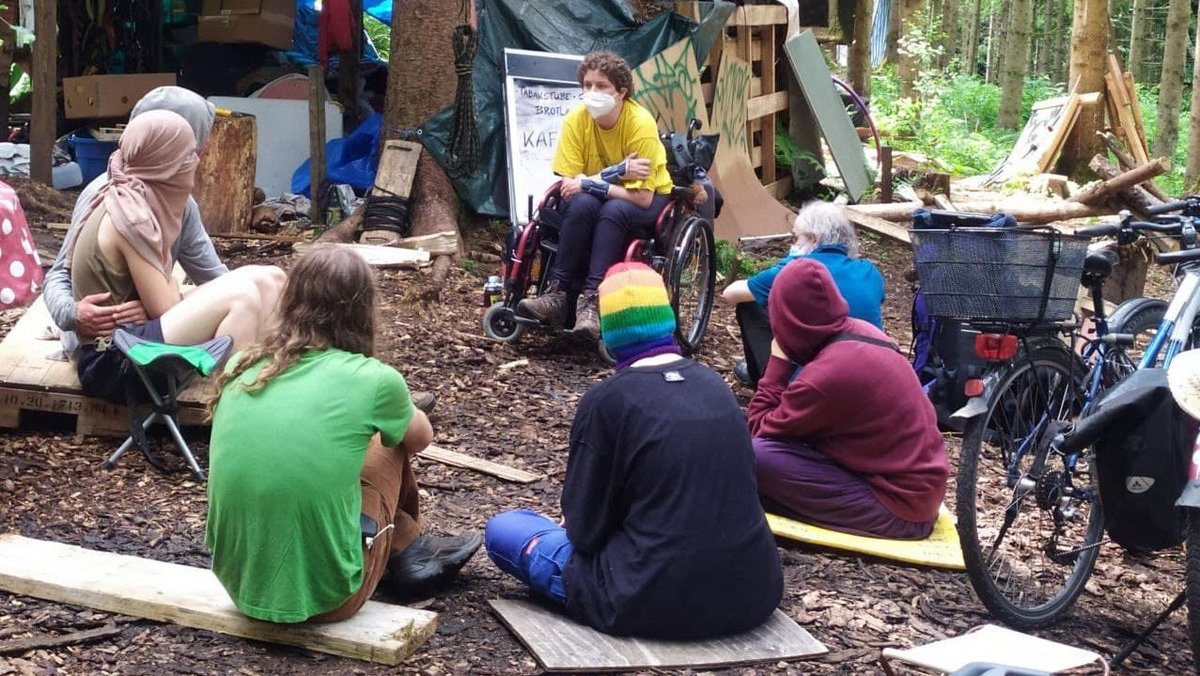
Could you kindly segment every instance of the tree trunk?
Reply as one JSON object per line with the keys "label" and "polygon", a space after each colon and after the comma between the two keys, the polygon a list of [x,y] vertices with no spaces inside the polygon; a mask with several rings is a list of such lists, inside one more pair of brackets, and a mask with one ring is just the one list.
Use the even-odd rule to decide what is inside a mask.
{"label": "tree trunk", "polygon": [[871,66],[871,55],[870,38],[872,30],[872,16],[873,4],[872,0],[856,0],[853,40],[849,50],[848,61],[848,75],[851,86],[864,98],[869,98],[870,94]]}
{"label": "tree trunk", "polygon": [[1062,25],[1061,16],[1061,0],[1048,0],[1046,9],[1045,30],[1041,39],[1042,47],[1046,56],[1045,60],[1038,70],[1045,75],[1053,82],[1058,82],[1062,59],[1061,40]]}
{"label": "tree trunk", "polygon": [[1147,79],[1147,73],[1146,62],[1150,47],[1149,41],[1150,33],[1152,0],[1133,0],[1132,11],[1132,19],[1128,58],[1126,64],[1126,70],[1134,74],[1135,80],[1140,81]]}
{"label": "tree trunk", "polygon": [[1200,30],[1197,31],[1194,53],[1191,108],[1189,124],[1188,148],[1185,169],[1185,191],[1192,192],[1196,190],[1195,186],[1200,178]]}
{"label": "tree trunk", "polygon": [[[914,84],[920,68],[914,55],[901,50],[898,67],[898,74],[900,82],[900,96],[903,98],[916,99]],[[910,30],[920,28],[915,25],[917,11],[922,4],[921,0],[892,0],[901,4],[902,23],[902,30],[906,36]]]}
{"label": "tree trunk", "polygon": [[900,65],[899,41],[902,34],[903,6],[907,0],[891,0],[889,7],[889,20],[885,44],[885,59],[888,63]]}
{"label": "tree trunk", "polygon": [[1005,65],[997,124],[1000,128],[1014,129],[1018,127],[1022,95],[1027,69],[1031,30],[1033,18],[1033,0],[1012,0],[1010,4],[1010,18]]}
{"label": "tree trunk", "polygon": [[940,43],[942,47],[942,53],[939,58],[938,67],[939,71],[945,71],[952,61],[959,43],[959,32],[958,7],[960,0],[945,0],[941,9],[940,34]]}
{"label": "tree trunk", "polygon": [[[385,136],[391,140],[399,137],[397,130],[413,129],[437,111],[454,102],[456,81],[451,37],[458,20],[458,11],[446,11],[447,0],[407,0],[396,4],[391,30],[391,47],[385,115]],[[419,162],[412,197],[413,235],[422,235],[457,228],[458,199],[444,171],[428,154],[423,153]]]}
{"label": "tree trunk", "polygon": [[1158,134],[1152,146],[1152,154],[1171,160],[1175,155],[1181,107],[1183,81],[1186,62],[1189,25],[1191,21],[1191,0],[1171,0],[1168,13],[1157,109],[1158,121]]}
{"label": "tree trunk", "polygon": [[974,75],[978,74],[977,65],[981,15],[981,0],[973,0],[972,8],[965,31],[966,45],[964,49],[964,58],[962,62],[962,70],[964,74]]}
{"label": "tree trunk", "polygon": [[[1103,91],[1108,31],[1107,0],[1074,0],[1068,90],[1079,92],[1096,92]],[[1063,148],[1060,158],[1060,173],[1077,176],[1083,173],[1089,161],[1101,148],[1101,142],[1096,133],[1102,126],[1103,105],[1082,107],[1077,121]]]}

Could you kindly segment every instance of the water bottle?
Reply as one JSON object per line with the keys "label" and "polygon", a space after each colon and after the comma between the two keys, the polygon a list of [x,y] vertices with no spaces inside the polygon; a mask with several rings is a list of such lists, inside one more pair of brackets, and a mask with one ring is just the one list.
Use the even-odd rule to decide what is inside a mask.
{"label": "water bottle", "polygon": [[500,277],[495,275],[488,277],[483,289],[483,307],[487,308],[498,302],[502,301],[503,297],[503,286]]}

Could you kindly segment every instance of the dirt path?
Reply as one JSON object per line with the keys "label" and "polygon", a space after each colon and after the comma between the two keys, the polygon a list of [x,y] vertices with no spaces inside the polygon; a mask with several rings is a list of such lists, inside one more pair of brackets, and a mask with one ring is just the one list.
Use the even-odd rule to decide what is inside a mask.
{"label": "dirt path", "polygon": [[[433,390],[440,400],[433,419],[439,445],[547,476],[531,485],[510,484],[481,474],[421,460],[418,469],[428,530],[441,534],[482,528],[489,515],[525,506],[556,513],[571,419],[580,394],[609,372],[588,344],[534,332],[514,346],[493,345],[480,335],[481,278],[458,268],[453,274],[441,305],[422,307],[412,289],[422,272],[382,272],[381,358],[401,369],[414,389]],[[75,440],[63,421],[44,417],[20,431],[0,431],[0,531],[191,565],[206,566],[209,559],[203,544],[206,491],[183,474],[159,476],[135,453],[110,473],[98,468],[114,442],[102,439]],[[790,545],[781,550],[787,582],[782,609],[828,646],[830,654],[818,660],[728,673],[877,673],[880,648],[926,643],[989,621],[963,575],[917,568]],[[117,621],[122,635],[87,645],[0,656],[0,674],[301,673],[359,674],[396,673],[396,669],[0,593],[0,641],[41,632],[68,632]],[[438,633],[400,671],[427,674],[537,674],[536,663],[488,610],[487,599],[524,597],[518,582],[500,574],[481,553],[467,565],[460,583],[421,606],[440,613]],[[1103,551],[1097,572],[1073,613],[1061,625],[1038,634],[1110,655],[1166,605],[1182,587],[1181,553],[1133,560],[1111,546]],[[900,343],[908,344],[910,293],[903,276],[911,260],[906,248],[868,237],[863,250],[883,268],[889,289],[884,321]],[[1185,612],[1175,613],[1123,672],[1181,673],[1190,669]],[[731,370],[741,351],[732,311],[718,307],[699,359],[726,377],[744,404],[750,391],[732,384]],[[271,260],[287,265],[287,248],[238,243],[223,252],[232,265]],[[193,449],[206,461],[204,434],[193,432]],[[502,370],[498,367],[523,357],[529,364]],[[8,313],[0,330],[6,331],[18,313]]]}

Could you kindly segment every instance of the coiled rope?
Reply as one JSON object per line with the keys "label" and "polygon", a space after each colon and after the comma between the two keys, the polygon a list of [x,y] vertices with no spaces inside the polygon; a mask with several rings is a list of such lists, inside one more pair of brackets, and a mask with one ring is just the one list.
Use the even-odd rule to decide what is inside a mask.
{"label": "coiled rope", "polygon": [[478,38],[475,30],[469,25],[468,0],[461,0],[460,5],[460,24],[454,30],[452,41],[455,55],[455,71],[457,78],[454,119],[447,149],[452,173],[460,176],[474,173],[479,164],[479,144],[476,109],[472,78],[474,60],[477,49]]}

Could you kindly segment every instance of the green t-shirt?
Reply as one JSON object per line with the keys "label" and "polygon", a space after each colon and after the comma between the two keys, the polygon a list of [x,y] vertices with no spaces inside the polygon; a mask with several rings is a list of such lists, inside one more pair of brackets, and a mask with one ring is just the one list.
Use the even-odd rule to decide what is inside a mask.
{"label": "green t-shirt", "polygon": [[249,617],[273,622],[292,623],[335,609],[361,588],[363,563],[360,523],[361,500],[360,477],[369,440],[378,432],[386,446],[401,442],[414,411],[405,381],[395,369],[363,355],[332,349],[310,352],[256,393],[248,393],[238,384],[251,382],[266,361],[254,366],[224,389],[213,419],[210,448],[209,505],[206,542],[213,554],[212,569],[239,609]]}

